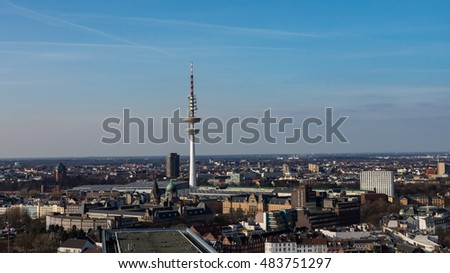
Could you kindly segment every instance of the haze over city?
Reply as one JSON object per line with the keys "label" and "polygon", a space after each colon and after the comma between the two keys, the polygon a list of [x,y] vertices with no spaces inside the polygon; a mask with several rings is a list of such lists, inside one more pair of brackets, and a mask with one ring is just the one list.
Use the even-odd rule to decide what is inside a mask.
{"label": "haze over city", "polygon": [[340,116],[349,116],[340,128],[350,143],[343,144],[337,141],[312,145],[304,143],[272,145],[261,141],[252,145],[219,143],[215,145],[199,144],[197,150],[198,155],[223,154],[406,152],[442,152],[450,150],[449,64],[450,34],[449,1],[388,1],[384,2],[334,1],[274,1],[133,1],[124,5],[122,1],[95,2],[89,1],[64,2],[56,1],[0,1],[0,106],[2,114],[0,120],[0,158],[17,157],[130,156],[165,155],[170,151],[188,155],[188,145],[171,143],[158,145],[150,143],[105,145],[99,142],[106,133],[102,131],[102,121],[108,117],[121,117],[124,108],[130,109],[133,117],[171,117],[174,110],[179,109],[182,117],[187,115],[187,97],[189,93],[189,62],[194,62],[196,92],[200,118],[215,117],[225,120],[231,117],[262,117],[265,110],[270,108],[274,117],[294,117],[296,127],[307,117],[325,117],[325,107],[333,107],[335,120]]}

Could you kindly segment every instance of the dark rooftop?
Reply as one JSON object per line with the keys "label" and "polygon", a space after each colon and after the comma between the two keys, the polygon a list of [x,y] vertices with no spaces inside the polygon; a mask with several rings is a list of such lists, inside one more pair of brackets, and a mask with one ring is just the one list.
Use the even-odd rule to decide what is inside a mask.
{"label": "dark rooftop", "polygon": [[60,247],[69,248],[75,248],[82,249],[84,245],[85,245],[88,240],[86,239],[69,239],[62,243]]}
{"label": "dark rooftop", "polygon": [[120,248],[120,252],[125,253],[195,253],[210,252],[206,249],[193,237],[185,231],[173,229],[161,230],[124,231],[116,232],[116,239]]}

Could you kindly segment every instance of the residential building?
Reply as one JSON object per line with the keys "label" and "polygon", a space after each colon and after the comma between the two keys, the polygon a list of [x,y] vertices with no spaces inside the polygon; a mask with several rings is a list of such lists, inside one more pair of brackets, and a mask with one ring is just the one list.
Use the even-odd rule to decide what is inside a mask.
{"label": "residential building", "polygon": [[227,253],[264,253],[264,247],[265,239],[259,234],[248,234],[250,235],[242,234],[232,236],[224,236],[219,240],[217,248],[218,248],[218,252]]}
{"label": "residential building", "polygon": [[268,237],[265,243],[265,253],[328,253],[328,239],[321,237],[313,238],[309,238],[302,236],[296,236],[294,235],[290,236],[284,235],[279,236],[274,236]]}
{"label": "residential building", "polygon": [[236,185],[240,185],[241,183],[241,174],[239,173],[230,173],[228,174],[229,178],[225,178],[225,183],[227,184]]}
{"label": "residential building", "polygon": [[442,196],[436,195],[408,195],[401,198],[400,199],[400,204],[404,206],[410,205],[423,206],[433,206],[442,208],[445,207],[445,200]]}
{"label": "residential building", "polygon": [[326,253],[328,252],[328,248],[327,244],[328,240],[325,238],[301,238],[297,243],[297,253]]}
{"label": "residential building", "polygon": [[274,236],[267,238],[267,239],[265,243],[265,253],[297,253],[297,238],[294,236]]}
{"label": "residential building", "polygon": [[81,253],[87,250],[88,249],[93,249],[97,246],[96,245],[88,239],[68,239],[60,245],[57,250],[57,253]]}
{"label": "residential building", "polygon": [[308,170],[312,173],[317,173],[322,171],[320,165],[311,163],[309,163],[308,166]]}

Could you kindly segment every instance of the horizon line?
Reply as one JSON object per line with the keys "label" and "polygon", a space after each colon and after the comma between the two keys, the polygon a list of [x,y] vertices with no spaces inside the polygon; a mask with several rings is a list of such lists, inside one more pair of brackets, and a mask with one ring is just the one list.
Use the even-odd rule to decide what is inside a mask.
{"label": "horizon line", "polygon": [[[323,152],[317,153],[261,153],[239,154],[208,154],[196,155],[199,157],[220,157],[243,156],[298,156],[300,157],[304,156],[308,156],[341,155],[395,155],[393,154],[402,155],[422,155],[426,154],[433,155],[446,154],[450,154],[450,151],[441,151],[411,152],[394,152],[385,151],[381,152],[347,152],[349,153],[341,152],[334,152],[327,153]],[[149,158],[166,157],[170,152],[164,155],[127,155],[119,156],[121,155],[106,156],[96,155],[90,156],[46,156],[38,157],[40,156],[20,157],[0,157],[0,161],[17,160],[48,160],[67,159],[71,160],[78,159],[106,159],[111,158],[115,159],[126,158],[130,159],[137,158]],[[180,156],[185,157],[189,157],[189,154],[184,155],[180,154]]]}

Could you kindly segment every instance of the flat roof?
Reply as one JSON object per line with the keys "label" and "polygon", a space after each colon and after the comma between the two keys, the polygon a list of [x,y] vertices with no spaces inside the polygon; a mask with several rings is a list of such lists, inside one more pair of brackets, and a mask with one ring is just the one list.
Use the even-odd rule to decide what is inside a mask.
{"label": "flat roof", "polygon": [[116,243],[121,253],[201,253],[205,252],[196,240],[196,238],[190,238],[190,237],[187,231],[172,229],[158,229],[156,230],[144,230],[122,231],[115,231],[115,237]]}
{"label": "flat roof", "polygon": [[[106,192],[115,191],[131,191],[150,192],[152,188],[154,181],[139,181],[123,185],[110,184],[106,184],[84,185],[75,187],[70,190],[76,191],[95,192],[102,191]],[[160,189],[165,189],[170,182],[171,182],[179,189],[188,187],[188,181],[176,181],[164,180],[157,182]]]}

